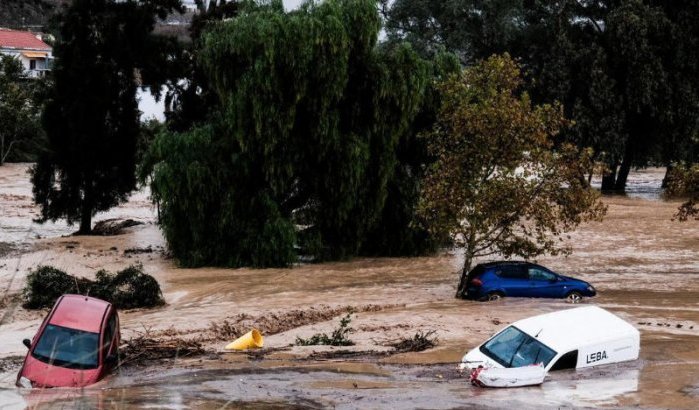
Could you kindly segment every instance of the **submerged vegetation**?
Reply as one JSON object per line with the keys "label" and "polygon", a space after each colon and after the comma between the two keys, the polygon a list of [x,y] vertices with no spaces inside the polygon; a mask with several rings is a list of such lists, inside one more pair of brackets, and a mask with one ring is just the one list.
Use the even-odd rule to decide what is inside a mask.
{"label": "submerged vegetation", "polygon": [[320,334],[316,334],[309,338],[305,339],[297,337],[296,341],[296,345],[301,346],[321,345],[340,346],[351,346],[355,344],[353,341],[348,338],[348,335],[354,331],[350,326],[351,320],[351,313],[349,313],[342,318],[338,327],[334,330],[330,336],[324,333]]}
{"label": "submerged vegetation", "polygon": [[78,294],[96,297],[108,301],[118,308],[125,309],[160,306],[164,304],[160,287],[157,281],[151,276],[144,273],[140,265],[134,265],[113,274],[103,270],[97,272],[95,281],[74,276],[50,266],[40,266],[27,275],[27,282],[22,295],[24,300],[23,307],[33,309],[51,308],[59,297],[65,294]]}
{"label": "submerged vegetation", "polygon": [[434,329],[429,331],[417,331],[412,338],[408,337],[390,344],[390,346],[394,347],[396,353],[413,352],[420,352],[435,347],[439,342]]}

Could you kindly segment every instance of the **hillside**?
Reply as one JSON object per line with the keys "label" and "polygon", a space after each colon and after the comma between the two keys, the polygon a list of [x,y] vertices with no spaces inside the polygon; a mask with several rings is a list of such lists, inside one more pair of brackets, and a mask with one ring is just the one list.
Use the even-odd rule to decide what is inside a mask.
{"label": "hillside", "polygon": [[61,4],[68,2],[70,0],[2,0],[0,3],[0,27],[11,28],[25,28],[40,29],[46,25],[52,16]]}
{"label": "hillside", "polygon": [[[0,27],[4,28],[23,29],[29,29],[35,31],[51,32],[51,29],[47,26],[50,22],[51,17],[57,12],[62,4],[70,3],[70,0],[0,0]],[[156,32],[161,34],[175,36],[185,40],[188,38],[188,25],[194,13],[190,10],[183,14],[175,13],[157,24]]]}

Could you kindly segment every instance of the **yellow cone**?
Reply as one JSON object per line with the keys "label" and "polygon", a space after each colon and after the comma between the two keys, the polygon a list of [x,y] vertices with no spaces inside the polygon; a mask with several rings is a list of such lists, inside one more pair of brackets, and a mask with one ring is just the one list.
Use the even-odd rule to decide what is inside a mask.
{"label": "yellow cone", "polygon": [[263,337],[259,331],[254,329],[227,345],[225,347],[226,350],[243,350],[253,348],[259,348],[263,347]]}

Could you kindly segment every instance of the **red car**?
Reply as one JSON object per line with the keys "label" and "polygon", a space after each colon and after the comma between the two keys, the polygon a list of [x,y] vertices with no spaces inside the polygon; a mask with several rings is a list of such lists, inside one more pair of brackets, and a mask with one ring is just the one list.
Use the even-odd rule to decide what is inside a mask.
{"label": "red car", "polygon": [[120,341],[119,321],[116,309],[108,302],[90,297],[78,295],[64,295],[59,298],[32,341],[26,338],[23,342],[29,349],[17,378],[17,387],[83,387],[97,382],[114,369],[118,362],[118,349]]}

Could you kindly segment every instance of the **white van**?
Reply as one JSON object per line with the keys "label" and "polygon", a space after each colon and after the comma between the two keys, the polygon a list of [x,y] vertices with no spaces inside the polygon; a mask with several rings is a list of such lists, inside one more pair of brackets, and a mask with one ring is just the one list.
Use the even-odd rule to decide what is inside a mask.
{"label": "white van", "polygon": [[564,310],[532,317],[518,321],[506,327],[482,344],[467,353],[462,359],[461,367],[474,369],[480,366],[488,368],[514,368],[542,363],[546,371],[602,365],[638,359],[640,349],[640,334],[636,328],[612,313],[595,306],[588,306]]}

